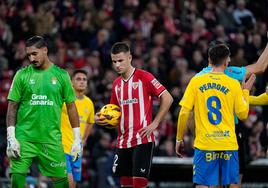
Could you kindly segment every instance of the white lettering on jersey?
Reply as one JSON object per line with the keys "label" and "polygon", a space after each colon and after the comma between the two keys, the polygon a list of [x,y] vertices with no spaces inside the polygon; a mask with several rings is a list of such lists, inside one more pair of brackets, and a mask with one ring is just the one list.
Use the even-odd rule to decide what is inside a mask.
{"label": "white lettering on jersey", "polygon": [[157,89],[159,89],[162,85],[157,79],[153,79],[151,82],[153,86]]}
{"label": "white lettering on jersey", "polygon": [[53,101],[49,100],[47,96],[46,95],[42,95],[32,94],[30,102],[31,107],[32,106],[53,106],[54,102],[53,104]]}

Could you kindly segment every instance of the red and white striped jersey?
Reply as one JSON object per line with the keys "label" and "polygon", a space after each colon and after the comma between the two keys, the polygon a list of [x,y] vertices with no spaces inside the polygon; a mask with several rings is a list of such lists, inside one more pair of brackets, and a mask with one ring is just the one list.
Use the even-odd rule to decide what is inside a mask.
{"label": "red and white striped jersey", "polygon": [[166,91],[165,87],[159,82],[155,78],[151,73],[139,69],[135,69],[132,74],[128,79],[129,80],[124,80],[121,76],[116,79],[113,84],[112,92],[111,96],[110,103],[120,106],[121,110],[121,119],[118,133],[117,142],[117,148],[128,148],[133,147],[137,145],[155,141],[155,137],[153,133],[149,136],[142,139],[138,132],[141,128],[148,126],[152,121],[152,116],[153,96],[160,97],[163,92]]}

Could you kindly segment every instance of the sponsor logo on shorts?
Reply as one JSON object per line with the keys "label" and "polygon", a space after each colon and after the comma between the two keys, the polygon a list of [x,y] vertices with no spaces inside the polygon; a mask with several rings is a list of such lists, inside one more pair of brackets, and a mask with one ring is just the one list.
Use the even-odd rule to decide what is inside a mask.
{"label": "sponsor logo on shorts", "polygon": [[218,159],[230,160],[230,159],[232,155],[233,154],[229,154],[222,152],[216,152],[218,153],[212,152],[208,152],[210,153],[206,153],[206,161],[208,162]]}
{"label": "sponsor logo on shorts", "polygon": [[66,162],[52,162],[51,161],[50,166],[55,168],[58,167],[62,167],[66,166]]}

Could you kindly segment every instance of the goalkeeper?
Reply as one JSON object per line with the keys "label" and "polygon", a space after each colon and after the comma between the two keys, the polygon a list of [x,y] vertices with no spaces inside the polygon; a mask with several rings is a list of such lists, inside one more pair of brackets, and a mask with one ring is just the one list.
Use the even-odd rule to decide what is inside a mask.
{"label": "goalkeeper", "polygon": [[76,98],[71,83],[68,73],[55,65],[48,59],[48,50],[47,45],[43,37],[39,36],[34,36],[26,41],[26,51],[30,64],[17,72],[14,79],[8,95],[7,128],[7,155],[10,159],[11,165],[11,188],[25,188],[26,175],[33,161],[37,162],[39,170],[44,176],[50,177],[55,188],[68,188],[68,183],[66,167],[66,161],[61,141],[60,116],[63,103],[66,103],[69,118],[73,129],[74,137],[74,141],[72,145],[72,153],[75,155],[81,155],[81,142],[78,113],[74,102]]}

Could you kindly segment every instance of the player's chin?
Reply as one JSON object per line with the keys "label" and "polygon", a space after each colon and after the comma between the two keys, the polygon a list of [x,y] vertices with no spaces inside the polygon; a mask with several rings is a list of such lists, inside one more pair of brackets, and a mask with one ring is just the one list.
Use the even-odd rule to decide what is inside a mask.
{"label": "player's chin", "polygon": [[38,63],[32,63],[32,64],[35,68],[39,68],[41,65]]}
{"label": "player's chin", "polygon": [[86,91],[86,87],[82,86],[84,87],[80,87],[77,89],[79,92],[83,92]]}
{"label": "player's chin", "polygon": [[115,71],[119,74],[122,74],[124,72],[122,70],[118,69]]}

